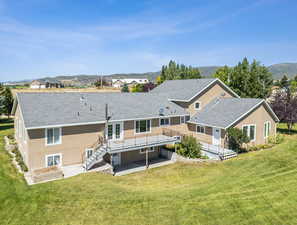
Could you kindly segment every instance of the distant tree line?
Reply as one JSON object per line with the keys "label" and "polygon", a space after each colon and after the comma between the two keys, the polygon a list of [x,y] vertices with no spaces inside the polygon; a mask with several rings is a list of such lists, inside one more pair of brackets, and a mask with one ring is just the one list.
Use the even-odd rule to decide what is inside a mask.
{"label": "distant tree line", "polygon": [[13,96],[10,88],[8,87],[4,87],[0,82],[0,115],[4,114],[8,116],[8,118],[11,114],[12,109],[13,105]]}

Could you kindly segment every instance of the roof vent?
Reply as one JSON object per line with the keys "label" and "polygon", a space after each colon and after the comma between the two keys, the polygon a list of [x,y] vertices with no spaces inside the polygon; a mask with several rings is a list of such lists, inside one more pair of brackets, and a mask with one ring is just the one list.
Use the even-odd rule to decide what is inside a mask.
{"label": "roof vent", "polygon": [[223,97],[227,94],[224,92],[222,92],[221,95]]}

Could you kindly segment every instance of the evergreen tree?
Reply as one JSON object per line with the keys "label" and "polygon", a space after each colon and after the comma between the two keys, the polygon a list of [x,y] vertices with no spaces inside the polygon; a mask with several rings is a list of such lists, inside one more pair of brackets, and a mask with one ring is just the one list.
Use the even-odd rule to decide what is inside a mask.
{"label": "evergreen tree", "polygon": [[129,88],[127,84],[124,84],[121,90],[121,92],[129,92]]}
{"label": "evergreen tree", "polygon": [[287,76],[285,74],[280,81],[280,87],[283,88],[287,88],[289,85],[289,80]]}
{"label": "evergreen tree", "polygon": [[201,78],[200,72],[198,68],[194,68],[190,66],[188,67],[183,64],[178,64],[175,62],[171,60],[168,65],[163,65],[161,71],[160,77],[157,78],[157,80],[158,84],[163,82],[166,80],[185,79],[196,79]]}
{"label": "evergreen tree", "polygon": [[13,105],[13,96],[10,88],[8,87],[7,87],[2,91],[2,95],[4,99],[3,98],[3,102],[2,105],[3,103],[2,109],[3,107],[3,113],[7,115],[8,117],[10,116]]}

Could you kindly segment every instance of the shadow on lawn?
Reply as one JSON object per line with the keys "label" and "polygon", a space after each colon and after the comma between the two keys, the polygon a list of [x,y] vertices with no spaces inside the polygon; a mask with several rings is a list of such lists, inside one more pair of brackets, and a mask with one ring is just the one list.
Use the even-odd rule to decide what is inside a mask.
{"label": "shadow on lawn", "polygon": [[[0,119],[0,131],[6,130],[8,129],[12,129],[14,127],[13,123],[13,119]],[[6,125],[1,125],[4,124]]]}
{"label": "shadow on lawn", "polygon": [[292,129],[290,132],[288,129],[284,128],[277,128],[277,132],[278,132],[282,134],[292,135],[297,134],[297,130],[296,129]]}

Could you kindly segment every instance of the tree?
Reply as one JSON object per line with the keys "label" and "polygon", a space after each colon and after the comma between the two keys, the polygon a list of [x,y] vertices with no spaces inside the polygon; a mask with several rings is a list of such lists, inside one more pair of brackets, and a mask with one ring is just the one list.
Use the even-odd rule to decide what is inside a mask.
{"label": "tree", "polygon": [[144,92],[144,87],[143,89],[144,85],[142,84],[135,84],[132,88],[131,92]]}
{"label": "tree", "polygon": [[289,80],[287,76],[285,75],[281,78],[280,82],[280,86],[281,88],[285,88],[289,86]]}
{"label": "tree", "polygon": [[292,94],[290,88],[285,88],[285,91],[281,90],[278,91],[273,97],[273,99],[271,103],[271,106],[273,110],[280,120],[282,122],[286,123],[289,131],[290,132],[292,128],[297,121],[297,95]]}
{"label": "tree", "polygon": [[3,98],[3,102],[2,105],[3,103],[2,109],[3,107],[3,113],[7,115],[8,117],[10,116],[13,105],[13,96],[10,88],[8,87],[7,87],[2,91],[2,95],[4,99]]}
{"label": "tree", "polygon": [[213,73],[213,77],[220,79],[221,81],[228,85],[229,84],[229,80],[232,74],[232,69],[225,65],[226,66],[218,68],[214,74]]}
{"label": "tree", "polygon": [[168,65],[163,65],[161,71],[160,78],[157,78],[157,83],[161,83],[165,81],[166,80],[187,79],[196,79],[201,78],[200,72],[198,68],[194,68],[190,66],[186,66],[183,64],[178,64],[174,61],[171,60]]}
{"label": "tree", "polygon": [[272,75],[266,67],[262,65],[257,61],[255,60],[250,64],[246,57],[240,62],[233,68],[229,68],[226,66],[218,69],[213,76],[219,78],[224,82],[235,92],[241,97],[260,98],[265,98],[269,96],[273,82]]}
{"label": "tree", "polygon": [[200,143],[199,143],[195,137],[191,136],[187,136],[183,137],[182,141],[179,145],[178,148],[177,153],[183,156],[191,158],[199,158],[201,157],[201,153],[202,147]]}
{"label": "tree", "polygon": [[129,92],[129,88],[127,84],[125,83],[122,88],[121,91],[122,92]]}
{"label": "tree", "polygon": [[237,151],[238,152],[242,150],[242,145],[249,142],[249,138],[248,137],[243,131],[243,130],[236,128],[232,127],[227,129],[227,135],[229,148]]}
{"label": "tree", "polygon": [[95,81],[94,84],[95,87],[100,88],[104,86],[109,86],[109,82],[105,79],[107,78],[102,77],[102,78]]}
{"label": "tree", "polygon": [[155,88],[156,86],[154,83],[150,82],[143,85],[143,90],[144,92],[148,92]]}

